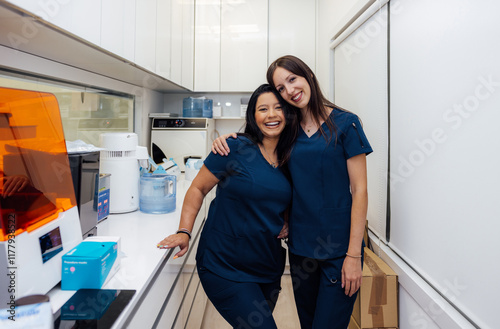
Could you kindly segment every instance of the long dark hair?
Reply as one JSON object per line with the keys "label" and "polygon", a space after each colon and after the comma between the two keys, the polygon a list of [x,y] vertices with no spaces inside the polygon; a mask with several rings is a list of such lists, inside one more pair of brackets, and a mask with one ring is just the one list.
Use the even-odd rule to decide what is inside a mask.
{"label": "long dark hair", "polygon": [[281,134],[276,148],[279,164],[281,167],[289,160],[292,149],[293,146],[299,131],[299,127],[301,116],[300,110],[287,103],[279,94],[275,88],[268,84],[263,84],[254,91],[249,100],[246,113],[246,123],[244,133],[248,137],[255,143],[262,143],[263,135],[255,120],[255,116],[257,101],[260,95],[267,93],[271,93],[275,95],[281,106],[286,120],[284,129]]}
{"label": "long dark hair", "polygon": [[[345,111],[345,110],[337,106],[324,97],[314,72],[300,59],[291,55],[287,55],[279,58],[272,63],[268,68],[266,77],[269,84],[275,89],[276,87],[274,84],[273,77],[275,70],[279,67],[283,68],[298,76],[305,78],[311,89],[311,95],[308,106],[310,112],[314,121],[319,127],[320,132],[325,139],[331,140],[333,133],[337,134],[337,129],[331,120],[328,120],[328,115],[325,107],[336,108]],[[319,122],[324,121],[328,127],[331,133],[328,137]]]}

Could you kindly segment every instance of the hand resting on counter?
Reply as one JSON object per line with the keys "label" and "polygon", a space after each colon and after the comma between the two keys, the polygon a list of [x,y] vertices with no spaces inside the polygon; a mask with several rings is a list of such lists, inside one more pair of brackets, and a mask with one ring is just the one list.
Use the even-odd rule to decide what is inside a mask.
{"label": "hand resting on counter", "polygon": [[180,249],[180,251],[175,254],[173,258],[174,259],[181,257],[188,251],[189,247],[189,236],[185,234],[181,233],[176,233],[178,234],[173,234],[167,237],[158,243],[157,246],[160,249],[169,249],[177,247],[181,248]]}

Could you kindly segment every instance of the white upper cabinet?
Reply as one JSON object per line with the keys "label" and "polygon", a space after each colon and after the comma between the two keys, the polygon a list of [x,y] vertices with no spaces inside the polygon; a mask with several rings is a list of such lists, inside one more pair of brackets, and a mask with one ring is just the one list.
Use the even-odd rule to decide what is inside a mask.
{"label": "white upper cabinet", "polygon": [[265,75],[269,64],[281,55],[291,54],[303,59],[314,71],[315,67],[316,23],[316,1],[290,0],[259,0],[247,1],[221,0],[196,0],[195,75],[194,91],[251,92],[258,86],[266,81]]}
{"label": "white upper cabinet", "polygon": [[136,4],[135,44],[135,63],[144,68],[152,72],[155,72],[156,66],[156,25],[157,19],[156,15],[157,5],[157,0],[139,0]]}
{"label": "white upper cabinet", "polygon": [[78,36],[97,45],[101,46],[101,0],[88,0],[84,1],[72,1],[65,5],[61,5],[61,8],[66,8],[67,5],[71,10],[71,23],[68,30]]}
{"label": "white upper cabinet", "polygon": [[180,85],[182,80],[182,40],[183,36],[182,13],[182,2],[179,0],[172,0],[171,25],[171,71],[170,80]]}
{"label": "white upper cabinet", "polygon": [[250,92],[266,81],[265,76],[267,68],[268,18],[268,0],[237,1],[229,0],[222,0],[221,9],[221,76],[220,81],[221,87],[221,91]]}
{"label": "white upper cabinet", "polygon": [[292,0],[271,0],[269,3],[269,41],[268,45],[269,57],[269,65],[276,59],[284,55],[293,55],[303,60],[313,71],[315,70],[316,24],[316,1]]}
{"label": "white upper cabinet", "polygon": [[171,47],[172,33],[171,24],[172,4],[172,0],[158,0],[157,4],[156,27],[156,68],[155,73],[169,80],[171,76]]}
{"label": "white upper cabinet", "polygon": [[48,14],[41,8],[39,0],[8,0],[7,2],[11,3],[25,10],[33,13],[45,20],[48,20]]}
{"label": "white upper cabinet", "polygon": [[195,14],[195,9],[193,1],[181,1],[182,5],[182,18],[183,16],[182,29],[183,32],[182,37],[182,66],[181,85],[193,91],[194,83],[194,48]]}
{"label": "white upper cabinet", "polygon": [[315,66],[316,22],[316,1],[290,0],[253,0],[249,1],[229,0],[66,0],[11,0],[10,2],[81,38],[86,40],[143,68],[190,90],[205,92],[251,92],[266,80],[265,75],[269,64],[280,56],[287,54],[295,55],[303,60],[314,70]]}
{"label": "white upper cabinet", "polygon": [[196,13],[195,30],[196,34],[195,41],[195,55],[194,72],[195,76],[194,87],[195,91],[215,92],[220,90],[220,78],[221,60],[220,47],[221,37],[220,33],[221,11],[221,5],[220,0],[196,0]]}
{"label": "white upper cabinet", "polygon": [[68,0],[62,1],[18,0],[8,1],[14,4],[69,32],[96,45],[100,46],[101,42],[101,0],[71,1]]}
{"label": "white upper cabinet", "polygon": [[135,51],[135,23],[136,19],[135,14],[136,4],[136,0],[106,0],[102,2],[101,29],[101,47],[111,52],[132,62],[135,61],[134,55]]}
{"label": "white upper cabinet", "polygon": [[171,43],[170,47],[171,69],[170,80],[182,86],[191,90],[193,89],[194,70],[194,40],[195,18],[195,9],[193,1],[175,0],[171,0],[171,14],[170,18],[171,30]]}

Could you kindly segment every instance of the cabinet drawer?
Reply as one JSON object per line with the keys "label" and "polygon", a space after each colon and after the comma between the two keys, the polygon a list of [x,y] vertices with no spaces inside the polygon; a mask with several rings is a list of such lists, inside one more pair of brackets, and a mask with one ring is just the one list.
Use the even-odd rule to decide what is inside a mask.
{"label": "cabinet drawer", "polygon": [[192,303],[187,317],[187,322],[184,328],[187,329],[197,329],[201,328],[201,326],[203,319],[208,298],[205,293],[202,286],[197,273],[195,273],[197,280],[197,284],[195,289]]}
{"label": "cabinet drawer", "polygon": [[[171,328],[176,321],[177,314],[182,305],[185,294],[188,287],[188,282],[195,270],[194,265],[188,273],[183,272],[191,255],[195,254],[201,230],[198,231],[193,239],[192,247],[185,256],[174,260],[172,258],[178,249],[170,250],[159,268],[157,273],[150,283],[137,307],[133,312],[133,317],[127,325],[126,328]],[[200,226],[203,227],[203,220]],[[185,275],[189,275],[188,279]],[[184,320],[179,322],[186,322]]]}
{"label": "cabinet drawer", "polygon": [[169,299],[166,303],[165,308],[161,312],[158,317],[159,317],[157,325],[151,328],[182,328],[175,324],[177,323],[180,324],[182,319],[179,320],[179,310],[181,309],[187,287],[184,282],[187,281],[186,274],[181,272],[178,281],[173,289]]}
{"label": "cabinet drawer", "polygon": [[173,251],[170,251],[160,267],[156,276],[152,280],[139,303],[133,317],[127,325],[127,328],[152,328],[158,315],[161,311],[163,303],[169,300],[171,295],[177,294],[177,291],[174,292],[181,268],[182,267],[177,264],[170,263]]}
{"label": "cabinet drawer", "polygon": [[184,286],[186,290],[181,302],[178,310],[173,324],[171,329],[179,329],[184,328],[188,318],[194,300],[195,294],[199,281],[196,267],[191,273],[183,273],[184,282]]}

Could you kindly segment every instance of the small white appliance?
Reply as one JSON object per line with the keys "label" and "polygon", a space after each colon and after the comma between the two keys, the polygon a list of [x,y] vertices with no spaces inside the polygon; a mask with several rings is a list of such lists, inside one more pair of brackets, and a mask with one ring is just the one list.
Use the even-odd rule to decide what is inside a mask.
{"label": "small white appliance", "polygon": [[110,174],[110,194],[109,209],[110,213],[122,213],[136,211],[139,207],[139,190],[140,168],[140,162],[144,167],[148,167],[147,161],[149,157],[145,147],[138,146],[138,136],[134,133],[126,132],[128,133],[105,133],[100,135],[100,146],[106,150],[101,150],[100,165],[100,173]]}
{"label": "small white appliance", "polygon": [[164,158],[168,159],[172,158],[180,168],[182,172],[185,172],[185,165],[188,159],[192,158],[199,159],[205,159],[210,151],[214,135],[214,120],[206,118],[172,118],[159,116],[152,118],[151,141],[151,147],[150,154],[156,163],[162,163]]}

